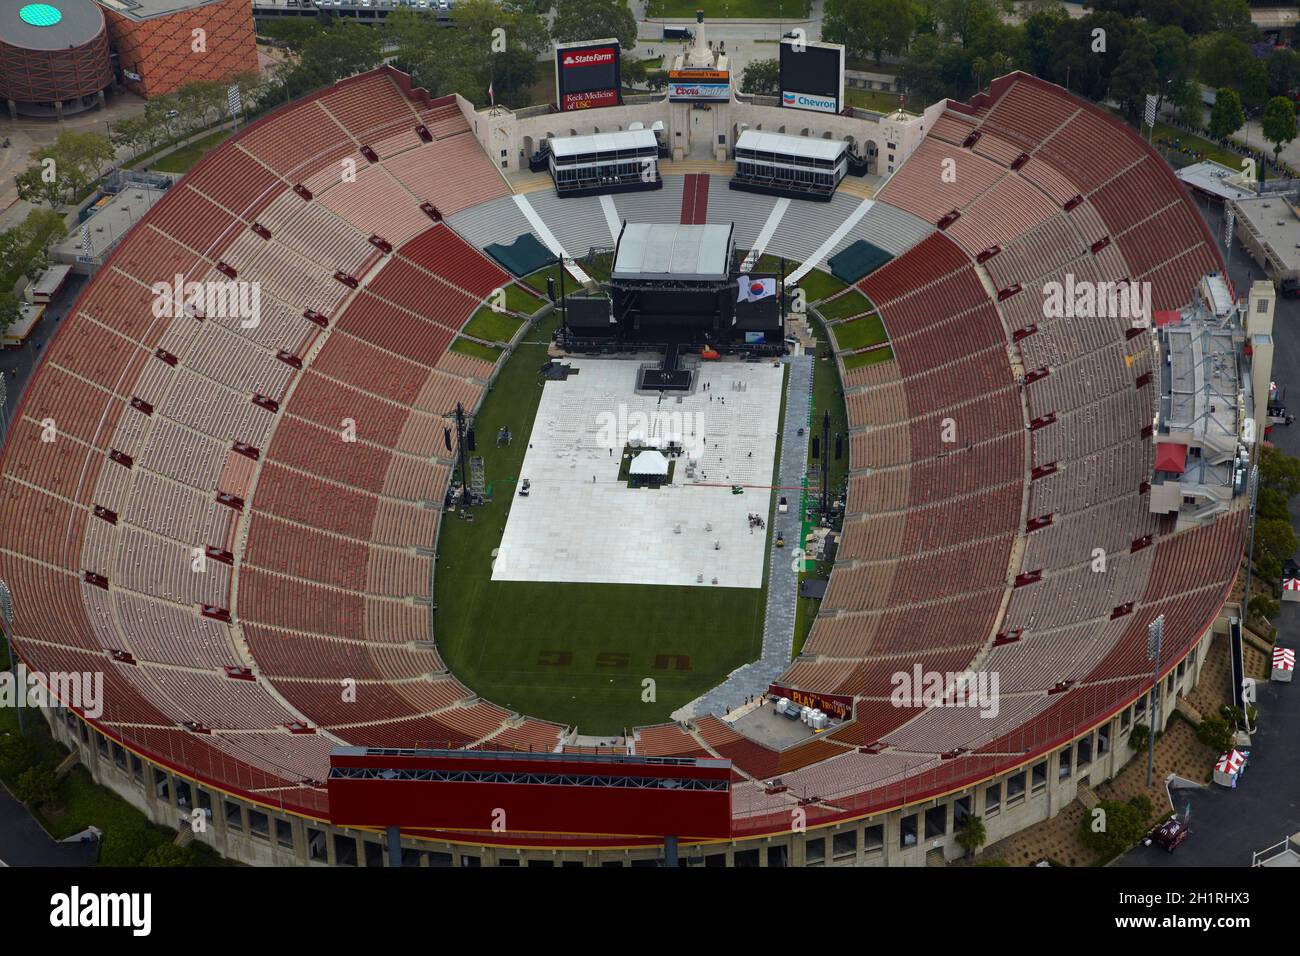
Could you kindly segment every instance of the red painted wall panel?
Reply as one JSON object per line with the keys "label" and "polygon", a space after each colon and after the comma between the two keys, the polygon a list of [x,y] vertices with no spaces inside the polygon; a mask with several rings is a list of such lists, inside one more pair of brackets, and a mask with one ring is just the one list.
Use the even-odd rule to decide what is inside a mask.
{"label": "red painted wall panel", "polygon": [[[508,834],[555,833],[634,836],[725,838],[730,834],[730,761],[635,758],[578,760],[563,754],[502,754],[468,751],[443,754],[333,755],[328,785],[331,822],[343,826],[398,826],[409,829],[490,831],[498,818]],[[598,774],[602,776],[727,781],[728,788],[708,791],[665,788],[600,787],[538,783],[339,778],[334,770],[359,767],[375,769],[456,771],[543,774]]]}

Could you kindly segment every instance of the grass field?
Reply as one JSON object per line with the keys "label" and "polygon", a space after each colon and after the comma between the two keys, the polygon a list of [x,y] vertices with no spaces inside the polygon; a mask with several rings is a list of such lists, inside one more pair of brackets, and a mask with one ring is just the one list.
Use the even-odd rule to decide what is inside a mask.
{"label": "grass field", "polygon": [[839,349],[858,349],[884,342],[888,339],[879,315],[871,315],[853,319],[835,325],[831,328]]}
{"label": "grass field", "polygon": [[729,18],[736,19],[804,19],[809,16],[810,0],[647,0],[646,20],[665,18],[695,20],[696,10],[703,9],[707,19]]}
{"label": "grass field", "polygon": [[[846,98],[850,106],[881,113],[891,113],[899,108],[899,94],[880,90],[866,90],[854,88],[846,89]],[[911,103],[905,100],[905,104],[909,109],[913,108]]]}
{"label": "grass field", "polygon": [[[528,331],[495,383],[474,423],[479,435],[493,435],[506,424],[516,437],[509,448],[479,442],[493,501],[475,512],[473,523],[448,517],[440,533],[435,580],[436,600],[435,635],[441,655],[453,673],[471,689],[498,704],[537,717],[580,726],[583,733],[616,734],[634,726],[667,721],[672,711],[711,687],[734,668],[758,656],[761,645],[765,590],[491,581],[491,551],[500,544],[542,390],[538,370],[546,360],[546,345],[559,320],[552,314]],[[643,679],[656,680],[655,701],[643,703]],[[600,515],[574,515],[574,521],[600,521]]]}
{"label": "grass field", "polygon": [[844,356],[843,363],[846,371],[880,363],[891,360],[893,356],[892,349],[885,347],[873,351]]}
{"label": "grass field", "polygon": [[824,303],[818,307],[818,311],[824,319],[830,322],[869,311],[871,304],[867,297],[855,289],[843,295]]}
{"label": "grass field", "polygon": [[451,346],[451,350],[490,362],[495,363],[504,349],[494,346],[483,345],[477,342],[462,337],[456,339]]}
{"label": "grass field", "polygon": [[478,310],[462,330],[465,335],[488,342],[509,343],[524,321],[508,312],[497,312],[485,305]]}
{"label": "grass field", "polygon": [[[847,436],[848,432],[847,413],[837,366],[832,356],[825,325],[816,322],[816,334],[819,341],[814,368],[812,413],[810,423],[811,435],[821,436],[823,414],[829,410],[831,418],[831,454],[829,458],[829,487],[832,497],[846,484],[848,471]],[[799,654],[821,603],[812,599],[800,598],[797,603],[793,655]],[[820,498],[819,468],[823,461],[813,458],[810,441],[808,467],[809,479],[808,502],[815,502]],[[801,573],[800,579],[825,578],[830,570],[828,565],[818,567],[815,571]],[[834,434],[844,434],[846,444],[839,460],[834,458]]]}
{"label": "grass field", "polygon": [[828,272],[818,269],[814,269],[802,278],[799,284],[804,290],[809,303],[818,301],[836,293],[847,287],[845,283]]}
{"label": "grass field", "polygon": [[152,170],[173,173],[186,173],[201,159],[204,154],[222,143],[231,135],[231,131],[222,130],[200,139],[152,163]]}

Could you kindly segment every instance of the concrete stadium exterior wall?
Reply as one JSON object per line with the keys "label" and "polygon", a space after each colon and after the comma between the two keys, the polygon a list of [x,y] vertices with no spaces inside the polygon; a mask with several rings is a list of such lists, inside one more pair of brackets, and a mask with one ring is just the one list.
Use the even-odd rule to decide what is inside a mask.
{"label": "concrete stadium exterior wall", "polygon": [[732,156],[739,133],[747,128],[820,138],[851,141],[860,154],[865,154],[868,143],[879,147],[882,161],[877,174],[887,177],[917,148],[944,104],[937,104],[921,116],[864,118],[761,105],[733,96],[729,103],[710,104],[692,133],[693,104],[669,102],[666,97],[647,103],[561,112],[536,112],[533,108],[516,113],[502,107],[475,111],[471,103],[458,96],[458,104],[483,148],[503,172],[513,172],[527,166],[528,157],[550,136],[581,135],[627,129],[631,123],[640,122],[648,129],[657,121],[664,123],[665,142],[672,148],[674,160],[689,157],[691,135],[708,136],[712,159],[725,161]]}
{"label": "concrete stadium exterior wall", "polygon": [[[176,13],[141,19],[131,18],[106,7],[110,36],[119,56],[119,69],[141,76],[138,81],[122,75],[123,86],[147,98],[166,95],[193,81],[224,81],[242,73],[257,73],[258,59],[251,5],[245,0],[216,0],[209,3],[198,4]],[[195,51],[197,30],[202,30],[203,52]]]}
{"label": "concrete stadium exterior wall", "polygon": [[[1133,704],[1070,741],[1013,769],[945,795],[872,816],[799,832],[679,848],[682,865],[731,866],[919,866],[961,858],[964,852],[955,840],[955,805],[962,801],[985,822],[988,846],[1057,814],[1075,799],[1081,782],[1094,787],[1113,777],[1138,755],[1127,744],[1133,725],[1138,722]],[[227,858],[255,866],[388,866],[387,842],[383,832],[338,827],[218,790],[163,768],[109,740],[69,710],[45,710],[53,735],[71,749],[79,749],[82,763],[97,782],[111,789],[157,824],[184,830],[197,809],[211,810],[203,831],[194,835]],[[404,866],[593,866],[654,865],[663,852],[658,848],[570,850],[487,846],[402,837]],[[1159,726],[1163,728],[1176,708],[1176,699],[1198,683],[1213,634],[1226,634],[1228,607],[1183,658],[1168,671],[1161,688]],[[943,834],[925,838],[926,812],[943,808]],[[1085,740],[1091,755],[1085,766],[1076,759]],[[910,820],[916,840],[904,846],[904,829]],[[992,790],[997,790],[996,811],[985,805]],[[1068,774],[1062,777],[1063,757],[1069,754]],[[1041,772],[1042,783],[1034,784],[1036,771]]]}

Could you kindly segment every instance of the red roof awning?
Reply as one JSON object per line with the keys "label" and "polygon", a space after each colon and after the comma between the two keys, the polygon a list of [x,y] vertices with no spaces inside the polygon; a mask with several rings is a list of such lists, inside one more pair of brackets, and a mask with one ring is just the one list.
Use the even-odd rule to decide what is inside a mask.
{"label": "red roof awning", "polygon": [[1187,445],[1169,442],[1160,442],[1156,444],[1155,470],[1179,474],[1184,473],[1186,466]]}
{"label": "red roof awning", "polygon": [[1155,310],[1153,313],[1154,324],[1159,327],[1175,323],[1181,320],[1181,312],[1174,310]]}

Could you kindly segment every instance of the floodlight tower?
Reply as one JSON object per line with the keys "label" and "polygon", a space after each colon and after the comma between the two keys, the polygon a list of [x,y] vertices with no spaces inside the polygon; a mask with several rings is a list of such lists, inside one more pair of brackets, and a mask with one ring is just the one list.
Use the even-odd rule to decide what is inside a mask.
{"label": "floodlight tower", "polygon": [[[15,688],[21,688],[18,678],[18,658],[12,641],[13,625],[13,610],[12,595],[9,587],[4,580],[0,578],[0,618],[3,622],[3,628],[10,660],[10,665],[13,675]],[[24,734],[23,711],[21,698],[18,702],[17,712],[18,728],[20,736]]]}

